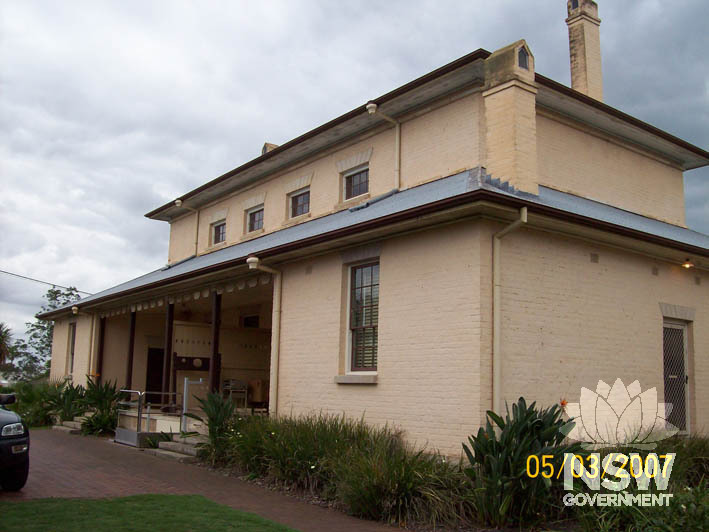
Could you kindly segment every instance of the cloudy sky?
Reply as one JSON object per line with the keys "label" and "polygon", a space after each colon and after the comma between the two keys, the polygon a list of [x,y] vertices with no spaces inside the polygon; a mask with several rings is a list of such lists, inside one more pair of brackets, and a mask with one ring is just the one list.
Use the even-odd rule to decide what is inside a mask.
{"label": "cloudy sky", "polygon": [[[534,2],[476,0],[386,1],[119,1],[107,2],[2,0],[0,12],[0,269],[95,292],[164,265],[167,255],[168,224],[143,218],[146,212],[258,155],[265,140],[279,144],[477,48],[493,50],[524,37],[535,55],[537,72],[569,85],[566,0],[542,0]],[[709,147],[709,3],[704,0],[600,0],[605,102],[702,147]],[[39,308],[47,287],[0,274],[0,318],[19,333]],[[709,171],[702,169],[686,173],[687,214],[690,228],[709,234]]]}

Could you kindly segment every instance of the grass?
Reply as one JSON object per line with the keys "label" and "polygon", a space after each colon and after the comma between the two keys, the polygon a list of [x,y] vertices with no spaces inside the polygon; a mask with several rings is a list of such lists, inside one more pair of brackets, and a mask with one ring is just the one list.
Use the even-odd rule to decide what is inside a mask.
{"label": "grass", "polygon": [[198,531],[202,532],[238,530],[242,532],[294,532],[293,530],[255,515],[235,510],[197,495],[140,495],[111,499],[44,499],[22,502],[0,502],[1,529],[5,532],[84,532],[88,530],[101,530],[141,532],[176,531]]}

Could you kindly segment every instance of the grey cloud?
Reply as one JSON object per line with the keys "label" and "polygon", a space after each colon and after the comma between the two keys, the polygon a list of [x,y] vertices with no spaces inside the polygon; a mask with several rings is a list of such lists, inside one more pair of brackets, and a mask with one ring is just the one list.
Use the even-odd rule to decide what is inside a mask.
{"label": "grey cloud", "polygon": [[[70,3],[29,1],[0,3],[0,54],[4,59],[0,77],[0,222],[0,268],[95,292],[164,265],[167,253],[168,224],[146,220],[142,214],[256,156],[265,140],[280,144],[371,99],[481,46],[491,50],[525,37],[535,55],[537,72],[569,84],[565,1],[524,3],[510,0],[495,2],[462,0],[303,2],[122,2],[76,1]],[[606,102],[704,148],[709,144],[707,32],[702,28],[709,17],[709,6],[701,0],[661,3],[650,0],[613,2],[600,0]],[[0,318],[21,329],[39,307],[46,287],[0,277]],[[695,229],[709,233],[709,169],[686,173],[688,224]]]}

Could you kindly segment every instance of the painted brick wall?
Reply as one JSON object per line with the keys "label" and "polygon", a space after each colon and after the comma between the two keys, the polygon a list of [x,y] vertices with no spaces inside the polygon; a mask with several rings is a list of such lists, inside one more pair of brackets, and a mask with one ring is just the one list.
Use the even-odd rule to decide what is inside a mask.
{"label": "painted brick wall", "polygon": [[584,131],[542,114],[537,114],[537,146],[539,158],[539,180],[540,184],[578,195],[681,226],[685,225],[683,176],[681,171],[650,157]]}
{"label": "painted brick wall", "polygon": [[[595,390],[599,378],[611,384],[619,377],[627,384],[638,378],[643,390],[656,386],[660,397],[664,397],[662,346],[663,317],[658,303],[663,302],[697,309],[693,328],[694,350],[694,389],[697,393],[695,428],[709,428],[709,395],[706,391],[709,378],[709,276],[643,256],[566,237],[522,228],[504,238],[502,248],[503,395],[506,400],[514,401],[521,395],[546,405],[556,403],[562,398],[576,403],[582,386]],[[590,253],[598,254],[598,263],[591,262]],[[658,276],[652,274],[653,265],[658,268]],[[488,226],[488,242],[493,228]]]}
{"label": "painted brick wall", "polygon": [[[342,180],[337,167],[338,162],[372,149],[370,162],[370,198],[385,193],[394,188],[394,127],[388,127],[374,134],[369,133],[359,139],[349,140],[340,148],[300,163],[289,169],[275,174],[262,183],[203,208],[200,213],[199,253],[220,248],[210,246],[210,224],[223,216],[227,220],[226,245],[238,243],[244,238],[244,201],[264,195],[264,231],[269,232],[281,229],[290,223],[287,200],[290,185],[303,176],[312,176],[310,184],[310,201],[311,215],[300,222],[331,213],[343,207],[341,193]],[[479,165],[478,140],[479,94],[471,94],[417,116],[404,119],[402,127],[402,188],[407,188],[435,178],[450,175],[460,170]],[[169,262],[176,262],[194,253],[194,213],[172,222],[171,227],[169,253]]]}
{"label": "painted brick wall", "polygon": [[342,302],[344,265],[341,254],[333,253],[310,261],[291,264],[284,269],[283,314],[280,370],[279,413],[294,414],[324,411],[365,418],[370,423],[395,425],[405,430],[409,439],[453,455],[460,454],[461,444],[479,423],[480,404],[479,313],[479,240],[476,227],[471,221],[391,239],[382,243],[380,260],[381,282],[378,385],[335,385],[343,347],[340,333],[344,308]]}

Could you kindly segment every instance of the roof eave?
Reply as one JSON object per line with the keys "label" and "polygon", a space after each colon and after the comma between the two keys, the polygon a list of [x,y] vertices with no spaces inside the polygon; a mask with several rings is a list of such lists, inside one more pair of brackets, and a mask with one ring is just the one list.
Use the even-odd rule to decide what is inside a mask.
{"label": "roof eave", "polygon": [[[556,98],[545,98],[542,90],[537,95],[537,104],[605,131],[614,136],[636,144],[673,162],[684,170],[688,170],[709,165],[709,153],[703,149],[595,99],[540,74],[535,73],[535,81],[540,87],[552,90]],[[597,112],[596,120],[588,113],[589,108]]]}
{"label": "roof eave", "polygon": [[[185,202],[204,191],[222,183],[226,180],[263,163],[281,157],[294,147],[304,142],[345,123],[359,116],[367,113],[366,103],[352,110],[248,162],[215,178],[177,198]],[[484,60],[492,54],[488,50],[478,49],[383,95],[370,101],[380,106],[393,101],[397,98],[476,61]],[[145,217],[158,220],[169,221],[190,211],[184,209],[178,209],[175,205],[173,200],[145,214]],[[176,214],[166,217],[167,210],[175,210]],[[376,127],[377,123],[373,122],[370,128]]]}
{"label": "roof eave", "polygon": [[[709,249],[691,245],[648,233],[544,205],[521,198],[484,189],[477,189],[470,192],[444,199],[322,234],[298,240],[263,250],[258,253],[260,258],[271,258],[325,242],[340,239],[352,234],[365,232],[384,226],[389,225],[478,201],[487,201],[509,207],[519,208],[526,206],[530,213],[551,217],[567,222],[647,242],[659,246],[669,248],[696,256],[709,257]],[[187,272],[178,276],[109,295],[103,298],[92,300],[87,307],[93,307],[111,300],[116,300],[137,293],[177,283],[195,277],[218,272],[244,263],[248,256],[244,256],[232,259],[197,270]],[[41,319],[53,319],[60,315],[69,313],[67,309],[36,315]],[[78,308],[83,309],[81,302],[76,302]]]}

